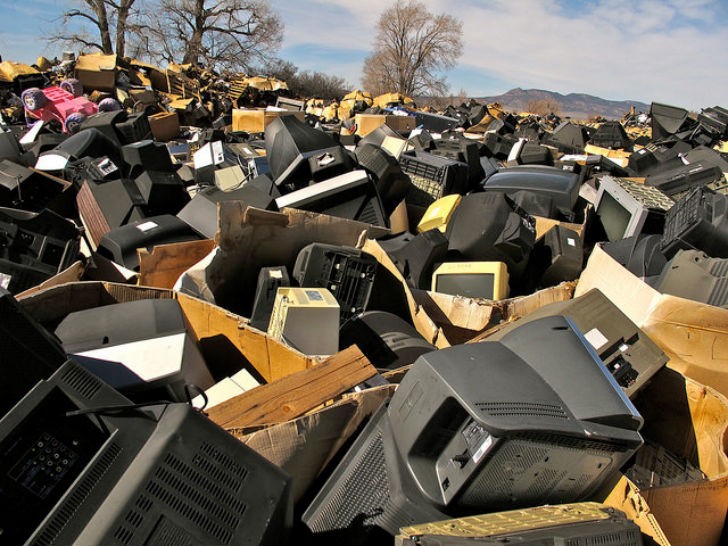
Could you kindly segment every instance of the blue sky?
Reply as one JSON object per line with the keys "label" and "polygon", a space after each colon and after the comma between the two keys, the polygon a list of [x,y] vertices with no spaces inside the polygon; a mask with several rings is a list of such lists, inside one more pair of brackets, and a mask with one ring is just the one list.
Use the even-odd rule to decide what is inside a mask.
{"label": "blue sky", "polygon": [[[723,0],[423,0],[430,11],[451,13],[463,20],[464,52],[457,67],[447,75],[454,94],[463,89],[471,96],[499,94],[514,87],[547,89],[564,93],[585,92],[606,98],[664,102],[696,109],[716,105],[728,106],[728,54],[724,51],[728,40],[728,2]],[[378,15],[393,0],[270,0],[285,23],[284,42],[278,55],[304,69],[320,70],[344,77],[353,87],[358,86],[363,61],[371,49]],[[31,62],[40,54],[61,55],[57,48],[48,48],[42,37],[53,27],[53,22],[74,0],[3,0],[0,9],[0,54],[6,59]]]}

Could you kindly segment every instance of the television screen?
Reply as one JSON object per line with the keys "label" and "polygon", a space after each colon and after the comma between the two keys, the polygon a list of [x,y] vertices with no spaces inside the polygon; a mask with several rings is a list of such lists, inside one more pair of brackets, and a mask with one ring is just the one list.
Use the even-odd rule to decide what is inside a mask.
{"label": "television screen", "polygon": [[471,298],[478,298],[495,299],[493,292],[495,278],[495,274],[481,273],[465,273],[461,274],[446,274],[438,276],[436,282],[435,291],[448,294],[458,295]]}
{"label": "television screen", "polygon": [[609,193],[605,193],[601,200],[598,211],[599,216],[608,238],[611,241],[616,241],[622,239],[625,235],[628,226],[633,215]]}

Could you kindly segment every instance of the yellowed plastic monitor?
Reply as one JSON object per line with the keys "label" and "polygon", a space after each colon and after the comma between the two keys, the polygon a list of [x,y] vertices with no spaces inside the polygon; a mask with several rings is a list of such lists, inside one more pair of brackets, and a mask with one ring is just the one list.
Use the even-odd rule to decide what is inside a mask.
{"label": "yellowed plastic monitor", "polygon": [[483,298],[491,300],[499,300],[508,297],[509,289],[508,285],[509,277],[506,265],[502,262],[447,262],[438,266],[433,273],[431,291],[473,298]]}

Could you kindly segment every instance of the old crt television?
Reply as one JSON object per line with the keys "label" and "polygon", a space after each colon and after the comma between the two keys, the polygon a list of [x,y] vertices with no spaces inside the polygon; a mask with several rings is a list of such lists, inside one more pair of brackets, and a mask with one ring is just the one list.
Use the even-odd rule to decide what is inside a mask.
{"label": "old crt television", "polygon": [[0,362],[0,419],[42,379],[48,379],[66,360],[66,355],[59,340],[32,318],[7,290],[0,287]]}
{"label": "old crt television", "polygon": [[451,193],[465,194],[471,189],[467,164],[459,161],[436,155],[420,150],[415,151],[402,153],[399,159],[403,171],[409,176],[412,183],[419,191],[408,194],[408,203],[411,197],[417,201],[412,204],[429,203]]}
{"label": "old crt television", "polygon": [[581,501],[611,479],[643,443],[639,431],[643,420],[576,326],[565,317],[549,317],[524,324],[500,340],[460,345],[422,355],[405,376],[389,402],[385,403],[359,436],[301,517],[314,534],[350,529],[354,536],[380,528],[395,536],[400,527],[460,516],[539,505]]}
{"label": "old crt television", "polygon": [[81,232],[75,223],[47,209],[37,213],[2,207],[0,211],[0,286],[15,294],[37,285],[67,268],[77,259],[80,246]]}
{"label": "old crt television", "polygon": [[341,325],[339,336],[339,349],[343,350],[352,345],[357,345],[362,352],[373,365],[379,369],[393,370],[412,363],[422,354],[436,350],[435,346],[425,340],[419,332],[409,323],[395,314],[381,311],[368,311],[352,317]]}
{"label": "old crt television", "polygon": [[332,293],[340,305],[342,321],[366,310],[378,268],[378,262],[371,254],[352,247],[315,243],[311,243],[299,251],[291,274],[301,287],[310,288],[325,288]]}
{"label": "old crt television", "polygon": [[360,142],[354,152],[358,163],[359,168],[366,170],[373,178],[380,196],[385,212],[389,216],[396,207],[408,193],[412,187],[409,176],[403,172],[397,159],[389,152],[375,144]]}
{"label": "old crt television", "polygon": [[658,233],[663,230],[665,213],[675,204],[673,200],[656,188],[630,181],[609,176],[605,176],[600,179],[600,185],[594,205],[609,240],[614,241],[641,233]]}
{"label": "old crt television", "polygon": [[701,251],[693,250],[680,250],[665,266],[654,287],[660,292],[720,307],[728,307],[728,259],[711,258]]}
{"label": "old crt television", "polygon": [[187,401],[187,384],[202,389],[210,387],[214,382],[195,340],[187,326],[179,302],[171,299],[148,299],[114,304],[73,312],[66,316],[55,329],[56,335],[60,338],[67,353],[77,355],[79,360],[92,371],[113,387],[128,392],[130,396],[151,391],[167,399],[178,401]]}
{"label": "old crt television", "polygon": [[666,363],[669,359],[662,350],[616,306],[603,293],[595,288],[585,294],[571,300],[546,305],[502,330],[493,334],[493,339],[497,340],[526,323],[544,317],[560,315],[568,317],[579,328],[590,345],[628,397],[633,398]]}
{"label": "old crt television", "polygon": [[338,352],[339,312],[339,304],[329,290],[324,288],[278,287],[267,331],[269,336],[307,355],[331,355]]}
{"label": "old crt television", "polygon": [[490,261],[480,262],[447,262],[441,264],[433,271],[431,291],[473,298],[483,298],[491,300],[500,300],[508,297],[509,291],[507,266],[502,262]]}
{"label": "old crt television", "polygon": [[446,234],[448,241],[448,253],[458,260],[467,261],[503,261],[507,265],[510,277],[518,277],[525,269],[535,242],[535,220],[516,205],[506,194],[498,192],[472,193],[464,196],[447,225]]}
{"label": "old crt television", "polygon": [[141,220],[113,229],[103,236],[97,248],[99,254],[131,270],[139,270],[139,261],[137,249],[150,249],[158,245],[199,240],[202,238],[186,223],[174,215],[158,215]]}
{"label": "old crt television", "polygon": [[526,191],[552,198],[557,209],[566,216],[570,216],[579,198],[580,178],[578,174],[554,167],[544,166],[516,166],[503,169],[490,177],[485,185],[485,191],[497,191],[504,192],[510,195],[518,191]]}
{"label": "old crt television", "polygon": [[666,216],[661,249],[664,255],[670,260],[679,250],[698,249],[713,257],[728,258],[728,198],[707,188],[695,188],[676,203]]}
{"label": "old crt television", "polygon": [[432,273],[435,264],[445,261],[448,250],[448,240],[444,234],[435,228],[413,235],[409,231],[389,239],[382,239],[378,242],[388,255],[407,282],[411,287],[424,290],[430,289]]}
{"label": "old crt television", "polygon": [[458,194],[451,194],[438,199],[429,206],[417,226],[418,234],[433,229],[437,229],[445,234],[447,225],[455,210],[460,203],[462,196]]}
{"label": "old crt television", "polygon": [[378,226],[388,227],[388,221],[375,185],[364,170],[355,170],[348,173],[331,178],[291,192],[275,199],[276,205],[279,209],[290,207],[353,220]]}
{"label": "old crt television", "polygon": [[64,181],[42,172],[33,170],[7,159],[2,159],[0,163],[0,206],[4,206],[34,211],[40,211],[54,198],[64,190]]}
{"label": "old crt television", "polygon": [[276,545],[285,543],[292,520],[290,478],[282,471],[186,404],[161,404],[135,408],[130,401],[74,362],[67,362],[49,380],[41,382],[0,421],[0,521],[4,544],[89,545],[175,544],[198,545],[255,544]]}
{"label": "old crt television", "polygon": [[340,147],[331,137],[322,131],[318,130],[299,120],[294,116],[281,116],[274,119],[265,129],[265,145],[271,176],[277,185],[287,184],[295,186],[306,183],[311,179],[311,174],[308,159],[312,157]]}
{"label": "old crt television", "polygon": [[395,538],[395,546],[500,546],[507,545],[530,546],[597,546],[642,546],[643,542],[639,527],[622,512],[611,507],[592,502],[542,506],[428,523],[403,528]]}

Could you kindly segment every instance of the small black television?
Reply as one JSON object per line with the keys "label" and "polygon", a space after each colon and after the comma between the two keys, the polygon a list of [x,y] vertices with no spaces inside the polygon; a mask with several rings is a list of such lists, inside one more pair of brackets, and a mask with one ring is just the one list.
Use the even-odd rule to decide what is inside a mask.
{"label": "small black television", "polygon": [[291,480],[281,470],[186,404],[160,404],[138,407],[76,363],[69,360],[49,379],[38,383],[0,422],[0,526],[3,530],[3,541],[9,544],[42,544],[111,545],[156,544],[215,545],[239,544],[284,545],[292,519]]}
{"label": "small black television", "polygon": [[548,317],[522,325],[501,340],[461,345],[421,355],[404,377],[392,398],[384,404],[359,436],[304,513],[301,520],[316,534],[346,531],[355,538],[380,529],[394,536],[402,526],[486,512],[584,500],[613,477],[643,443],[639,430],[643,420],[575,325],[565,317]]}

